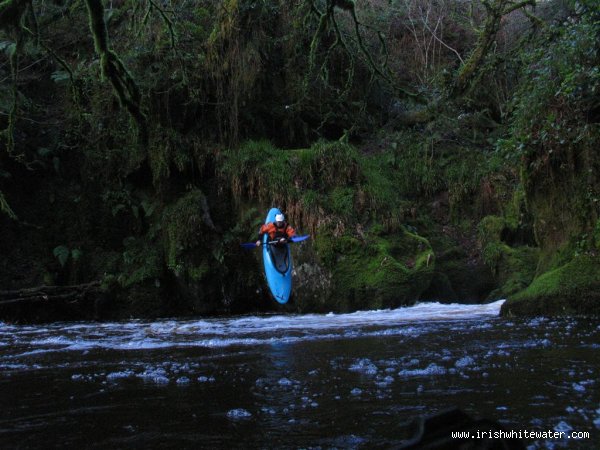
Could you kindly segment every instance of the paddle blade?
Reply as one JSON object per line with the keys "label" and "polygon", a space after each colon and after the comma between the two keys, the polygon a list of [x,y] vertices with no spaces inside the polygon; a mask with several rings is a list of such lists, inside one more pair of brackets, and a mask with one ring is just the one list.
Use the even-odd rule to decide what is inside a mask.
{"label": "paddle blade", "polygon": [[290,239],[291,242],[301,242],[309,238],[311,236],[309,235],[304,235],[300,236],[292,236]]}
{"label": "paddle blade", "polygon": [[243,247],[242,248],[248,249],[252,249],[257,248],[256,244],[253,242],[249,243],[245,243],[239,244]]}

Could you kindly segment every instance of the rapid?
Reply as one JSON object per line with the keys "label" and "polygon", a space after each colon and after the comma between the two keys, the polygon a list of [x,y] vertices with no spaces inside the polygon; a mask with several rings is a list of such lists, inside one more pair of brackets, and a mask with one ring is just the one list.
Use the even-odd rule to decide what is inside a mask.
{"label": "rapid", "polygon": [[600,439],[600,322],[581,318],[506,319],[498,316],[502,301],[481,305],[425,303],[394,310],[366,311],[346,314],[268,315],[105,323],[57,323],[46,325],[14,325],[0,322],[0,448],[141,448],[386,448],[400,445],[411,436],[409,420],[456,407],[474,417],[498,421],[506,430],[585,432],[589,437],[523,440],[527,448],[593,448]]}

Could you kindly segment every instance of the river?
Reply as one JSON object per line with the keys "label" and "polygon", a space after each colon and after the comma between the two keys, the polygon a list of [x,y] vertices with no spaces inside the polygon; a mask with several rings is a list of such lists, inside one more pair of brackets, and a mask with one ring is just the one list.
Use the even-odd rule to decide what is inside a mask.
{"label": "river", "polygon": [[[600,441],[600,322],[573,318],[508,319],[497,317],[502,301],[484,305],[424,303],[401,309],[324,315],[270,315],[100,323],[63,323],[29,326],[0,323],[0,448],[389,448],[403,443],[412,433],[405,423],[412,418],[457,407],[473,417],[497,421],[508,431],[566,431],[564,438],[523,439],[527,448],[594,448]],[[586,432],[590,437],[570,438],[571,432]]]}

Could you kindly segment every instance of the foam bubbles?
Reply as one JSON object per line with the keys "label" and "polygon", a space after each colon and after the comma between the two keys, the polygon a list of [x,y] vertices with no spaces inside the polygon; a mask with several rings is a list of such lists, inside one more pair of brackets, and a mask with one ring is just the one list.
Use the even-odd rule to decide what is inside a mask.
{"label": "foam bubbles", "polygon": [[561,421],[554,427],[554,431],[559,432],[563,432],[568,433],[573,430],[573,427],[566,422],[565,421]]}
{"label": "foam bubbles", "polygon": [[460,368],[466,368],[464,367],[472,366],[475,362],[475,361],[472,357],[468,356],[464,356],[456,361],[455,363],[455,367]]}
{"label": "foam bubbles", "polygon": [[137,377],[148,383],[153,383],[159,385],[169,384],[170,380],[166,371],[164,368],[148,368],[142,373],[137,375]]}
{"label": "foam bubbles", "polygon": [[237,408],[239,409],[235,409],[229,410],[226,414],[228,418],[235,420],[244,419],[248,419],[252,417],[252,415],[248,410],[241,408]]}
{"label": "foam bubbles", "polygon": [[126,371],[112,372],[108,374],[107,373],[106,380],[110,382],[114,382],[119,380],[131,378],[134,376],[134,372],[131,370],[124,370]]}
{"label": "foam bubbles", "polygon": [[378,370],[377,366],[370,361],[371,360],[364,358],[366,359],[361,359],[357,361],[352,365],[350,366],[349,370],[352,371],[363,373],[367,375],[373,375],[377,374]]}
{"label": "foam bubbles", "polygon": [[430,363],[426,368],[422,369],[405,369],[398,372],[398,376],[405,377],[433,376],[443,375],[447,373],[447,369],[434,363]]}
{"label": "foam bubbles", "polygon": [[197,381],[201,383],[211,383],[216,381],[215,377],[213,376],[206,376],[202,375],[197,378]]}

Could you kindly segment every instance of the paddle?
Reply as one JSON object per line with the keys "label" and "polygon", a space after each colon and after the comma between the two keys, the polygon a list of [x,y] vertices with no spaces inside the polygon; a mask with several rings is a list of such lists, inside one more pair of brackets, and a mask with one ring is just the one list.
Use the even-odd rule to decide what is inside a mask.
{"label": "paddle", "polygon": [[[294,242],[292,243],[300,242],[304,241],[310,237],[310,235],[303,235],[301,236],[293,236],[287,240],[289,241],[287,242]],[[249,249],[256,248],[256,244],[253,242],[249,243],[243,243],[240,245],[244,248]],[[276,244],[279,241],[271,241],[267,242],[267,246],[268,245]]]}

